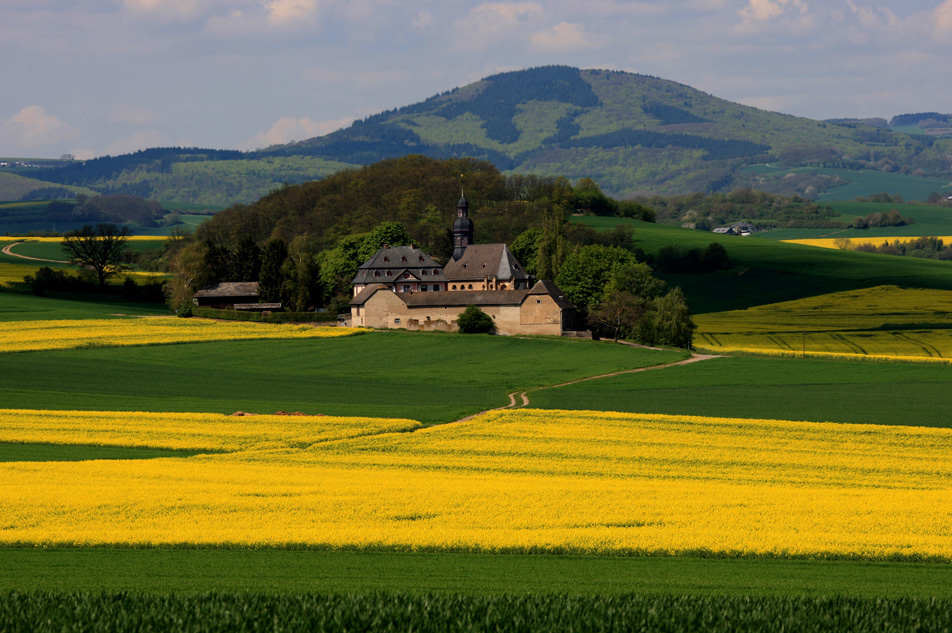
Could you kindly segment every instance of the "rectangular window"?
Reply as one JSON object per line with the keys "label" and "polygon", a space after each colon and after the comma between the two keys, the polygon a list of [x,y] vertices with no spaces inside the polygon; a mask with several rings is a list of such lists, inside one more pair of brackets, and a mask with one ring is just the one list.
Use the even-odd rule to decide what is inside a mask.
{"label": "rectangular window", "polygon": [[420,288],[421,292],[426,292],[428,289],[427,285],[423,284],[425,285],[421,285]]}
{"label": "rectangular window", "polygon": [[440,289],[441,289],[439,284],[434,284],[432,288],[433,291],[440,291]]}
{"label": "rectangular window", "polygon": [[401,319],[399,318],[395,318],[394,320],[394,324],[399,324],[401,323]]}

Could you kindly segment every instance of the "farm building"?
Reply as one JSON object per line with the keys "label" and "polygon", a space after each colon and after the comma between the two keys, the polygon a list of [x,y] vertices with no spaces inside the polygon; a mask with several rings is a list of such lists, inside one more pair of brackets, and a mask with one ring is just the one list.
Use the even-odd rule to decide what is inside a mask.
{"label": "farm building", "polygon": [[205,286],[193,295],[193,304],[198,307],[207,307],[221,309],[241,309],[237,306],[246,306],[250,304],[257,306],[271,306],[270,309],[280,309],[280,304],[259,304],[258,282],[222,282]]}
{"label": "farm building", "polygon": [[414,247],[385,246],[360,267],[353,281],[354,297],[351,302],[351,322],[355,326],[456,331],[458,315],[469,305],[475,305],[492,317],[500,334],[535,334],[558,335],[574,327],[575,309],[552,281],[534,281],[505,244],[474,244],[474,225],[468,214],[468,203],[462,195],[457,207],[458,216],[453,226],[454,244],[453,255],[444,267]]}

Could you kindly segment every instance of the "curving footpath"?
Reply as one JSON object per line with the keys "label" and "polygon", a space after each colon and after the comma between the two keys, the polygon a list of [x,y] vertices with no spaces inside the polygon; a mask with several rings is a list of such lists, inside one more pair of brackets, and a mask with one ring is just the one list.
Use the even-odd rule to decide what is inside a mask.
{"label": "curving footpath", "polygon": [[37,258],[15,253],[11,250],[15,246],[26,242],[21,241],[12,243],[3,248],[2,249],[2,253],[10,256],[27,260],[43,262],[58,263],[64,264],[70,262],[62,260],[56,260]]}
{"label": "curving footpath", "polygon": [[[563,383],[544,386],[523,391],[517,391],[508,394],[510,402],[506,405],[477,413],[454,421],[459,422],[466,421],[494,411],[515,408],[523,408],[530,404],[528,394],[531,392],[567,386],[582,382],[612,377],[620,375],[656,370],[694,363],[720,357],[721,355],[692,353],[690,357],[681,361],[670,363],[620,371],[578,379]],[[624,344],[638,347],[642,346],[625,342],[619,342]],[[517,404],[517,398],[521,399],[521,404]]]}

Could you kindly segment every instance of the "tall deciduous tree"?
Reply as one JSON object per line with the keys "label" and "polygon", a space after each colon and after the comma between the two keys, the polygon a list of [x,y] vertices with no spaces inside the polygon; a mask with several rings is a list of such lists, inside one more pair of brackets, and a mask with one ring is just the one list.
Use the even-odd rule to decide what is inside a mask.
{"label": "tall deciduous tree", "polygon": [[289,245],[287,258],[284,263],[285,293],[291,310],[300,312],[322,303],[320,276],[320,271],[315,255],[307,237],[302,235],[295,238]]}
{"label": "tall deciduous tree", "polygon": [[684,296],[679,286],[665,295],[655,301],[655,313],[654,334],[655,342],[662,345],[668,345],[683,348],[691,348],[694,330],[697,328],[692,319]]}
{"label": "tall deciduous tree", "polygon": [[618,247],[594,244],[581,247],[567,257],[561,267],[556,280],[558,286],[572,302],[584,312],[594,308],[601,302],[606,293],[608,284],[617,268],[622,265],[635,263],[635,258],[630,252]]}
{"label": "tall deciduous tree", "polygon": [[621,335],[622,336],[636,329],[642,316],[648,308],[648,302],[642,297],[626,291],[613,291],[608,293],[596,307],[589,312],[589,321],[592,326],[603,328],[611,333],[616,343]]}
{"label": "tall deciduous tree", "polygon": [[101,223],[94,225],[85,225],[81,229],[68,232],[64,237],[62,248],[69,258],[71,262],[91,270],[96,274],[99,285],[104,286],[108,278],[127,270],[124,260],[128,249],[127,241],[131,231],[127,228],[108,223]]}

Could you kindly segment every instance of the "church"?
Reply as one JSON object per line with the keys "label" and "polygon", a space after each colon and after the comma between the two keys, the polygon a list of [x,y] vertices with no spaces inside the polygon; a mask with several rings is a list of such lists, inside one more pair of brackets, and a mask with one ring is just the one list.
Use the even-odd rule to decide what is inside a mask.
{"label": "church", "polygon": [[353,281],[354,297],[350,303],[352,325],[388,329],[457,331],[457,317],[468,305],[475,305],[493,318],[499,334],[561,335],[574,327],[575,306],[567,300],[552,281],[535,281],[505,244],[477,244],[474,240],[474,223],[468,216],[468,201],[461,195],[453,228],[454,248],[452,256],[444,267],[414,246],[384,246],[359,268]]}

